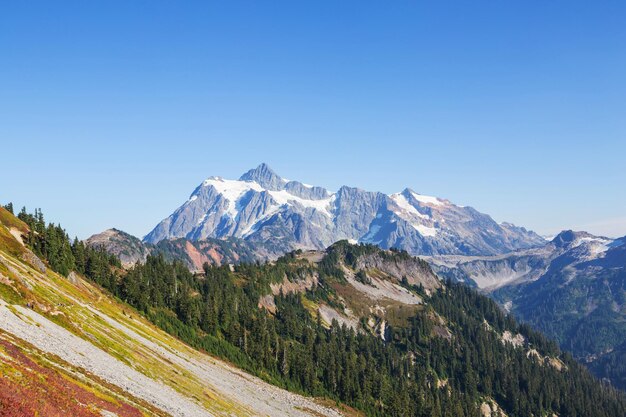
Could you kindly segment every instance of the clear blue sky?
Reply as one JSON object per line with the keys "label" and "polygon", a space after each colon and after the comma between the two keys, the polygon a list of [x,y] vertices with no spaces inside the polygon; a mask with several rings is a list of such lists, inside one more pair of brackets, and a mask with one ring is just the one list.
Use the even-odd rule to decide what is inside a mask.
{"label": "clear blue sky", "polygon": [[626,235],[626,3],[622,1],[569,1],[513,1],[402,2],[334,1],[200,2],[146,1],[4,2],[0,7],[0,201],[42,208],[48,219],[61,222],[72,235],[84,237],[112,226],[142,236],[186,199],[196,185],[211,174],[232,178],[265,161],[283,176],[335,189],[344,184],[391,193],[408,186],[421,193],[440,196],[547,235],[569,227],[613,236]]}

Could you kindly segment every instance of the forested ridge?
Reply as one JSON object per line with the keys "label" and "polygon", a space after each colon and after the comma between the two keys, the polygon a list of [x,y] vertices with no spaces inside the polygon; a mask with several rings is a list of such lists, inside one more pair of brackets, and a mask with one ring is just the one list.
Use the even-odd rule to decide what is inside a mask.
{"label": "forested ridge", "polygon": [[[339,243],[330,247],[322,261],[314,265],[289,253],[274,263],[215,267],[206,266],[202,274],[192,274],[180,261],[169,262],[161,256],[149,256],[145,263],[123,271],[118,260],[102,251],[87,247],[77,239],[71,240],[61,226],[46,223],[40,209],[32,215],[23,210],[17,216],[31,227],[26,243],[57,272],[66,275],[73,270],[81,273],[142,313],[158,326],[193,346],[224,358],[273,383],[298,392],[327,397],[353,406],[372,416],[480,416],[480,403],[494,401],[509,416],[621,416],[626,415],[626,401],[622,393],[601,383],[567,354],[560,352],[556,344],[502,312],[496,303],[461,284],[448,283],[428,296],[419,286],[406,286],[425,299],[424,305],[408,318],[406,326],[388,326],[384,340],[364,330],[353,330],[334,321],[329,326],[306,307],[312,301],[322,299],[333,302],[333,281],[344,281],[340,263],[349,265],[365,251],[379,251],[373,246]],[[258,306],[260,297],[269,293],[270,285],[284,279],[296,280],[314,271],[319,274],[320,283],[306,293],[277,294],[275,314]],[[523,336],[526,343],[523,348],[501,341],[504,331]],[[407,257],[406,252],[383,252],[384,256]],[[436,327],[449,329],[450,337],[439,335]],[[559,367],[550,364],[549,358],[557,359]]]}

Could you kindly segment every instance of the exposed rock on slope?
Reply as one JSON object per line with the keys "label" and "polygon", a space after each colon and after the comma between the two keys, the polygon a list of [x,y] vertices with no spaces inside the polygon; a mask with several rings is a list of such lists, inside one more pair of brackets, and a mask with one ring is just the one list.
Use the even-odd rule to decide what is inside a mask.
{"label": "exposed rock on slope", "polygon": [[125,267],[131,266],[138,262],[145,262],[146,258],[152,249],[148,247],[140,240],[129,234],[117,229],[113,228],[100,233],[93,235],[86,240],[86,244],[93,247],[99,247],[104,249],[109,253],[115,255],[122,263]]}
{"label": "exposed rock on slope", "polygon": [[279,255],[267,250],[263,245],[254,245],[241,239],[234,238],[222,239],[207,239],[196,241],[185,239],[162,240],[155,245],[143,242],[135,237],[117,229],[110,229],[92,236],[86,240],[87,244],[93,247],[101,248],[121,259],[123,267],[129,267],[138,262],[143,263],[148,255],[162,254],[167,260],[179,260],[186,264],[191,271],[201,271],[204,263],[211,265],[235,264],[242,262],[251,262],[273,258]]}
{"label": "exposed rock on slope", "polygon": [[383,256],[384,252],[375,252],[361,256],[355,261],[355,270],[377,270],[382,271],[392,277],[398,282],[401,282],[405,277],[409,285],[422,285],[425,289],[432,290],[440,287],[441,285],[438,278],[433,274],[429,264],[418,259],[399,256]]}
{"label": "exposed rock on slope", "polygon": [[492,255],[545,244],[544,240],[534,233],[507,223],[498,224],[490,217],[469,207],[458,206],[439,198],[421,195],[407,188],[400,193],[389,195],[343,186],[334,194],[322,188],[282,179],[266,165],[262,164],[241,176],[239,180],[229,180],[218,177],[210,177],[197,187],[186,202],[160,223],[143,240],[154,244],[165,239],[184,238],[195,240],[214,238],[237,237],[256,244],[264,244],[273,254],[299,248],[322,249],[339,240],[349,239],[376,244],[384,248],[397,247],[418,255],[443,254]]}
{"label": "exposed rock on slope", "polygon": [[151,247],[152,254],[162,254],[166,259],[171,261],[175,259],[183,261],[191,271],[200,271],[205,263],[218,266],[229,264],[235,264],[243,262],[252,262],[276,257],[278,255],[265,251],[262,246],[254,246],[240,239],[231,238],[227,239],[208,239],[197,241],[192,241],[185,239],[164,240]]}
{"label": "exposed rock on slope", "polygon": [[291,272],[285,275],[282,281],[271,285],[272,293],[260,296],[259,305],[271,311],[275,309],[273,297],[279,294],[300,293],[309,295],[321,288],[326,295],[320,300],[310,302],[309,306],[314,315],[318,315],[326,325],[330,325],[333,320],[359,331],[369,331],[383,337],[386,325],[391,321],[394,325],[402,323],[404,319],[421,307],[423,300],[412,288],[422,288],[426,294],[442,286],[438,278],[432,271],[427,263],[404,252],[384,250],[369,244],[354,245],[341,240],[324,251],[300,251],[286,256],[295,258],[290,264]]}

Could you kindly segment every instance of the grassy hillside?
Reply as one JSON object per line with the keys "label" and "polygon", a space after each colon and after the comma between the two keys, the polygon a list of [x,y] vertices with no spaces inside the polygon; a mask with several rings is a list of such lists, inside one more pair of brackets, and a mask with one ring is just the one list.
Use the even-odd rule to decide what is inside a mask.
{"label": "grassy hillside", "polygon": [[155,327],[132,307],[114,299],[100,288],[73,271],[64,277],[34,259],[31,251],[20,243],[19,238],[10,233],[9,228],[17,228],[22,233],[29,233],[27,227],[1,208],[0,233],[4,238],[0,244],[0,367],[4,376],[0,381],[0,415],[93,416],[109,415],[130,416],[280,415],[285,416],[325,415],[338,416],[340,412],[317,401],[288,393],[243,373],[231,365],[201,353]]}

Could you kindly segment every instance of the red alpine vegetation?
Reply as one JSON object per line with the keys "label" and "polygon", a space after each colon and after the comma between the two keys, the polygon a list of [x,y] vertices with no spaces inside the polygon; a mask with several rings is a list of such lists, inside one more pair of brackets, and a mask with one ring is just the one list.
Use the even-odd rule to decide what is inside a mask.
{"label": "red alpine vegetation", "polygon": [[0,379],[0,417],[19,417],[36,416],[59,417],[73,416],[78,417],[102,417],[100,410],[106,410],[125,417],[139,417],[144,416],[138,409],[128,404],[108,401],[97,396],[57,371],[43,367],[33,361],[26,356],[15,346],[5,340],[0,340],[0,349],[12,359],[2,358],[2,362],[10,368]]}

